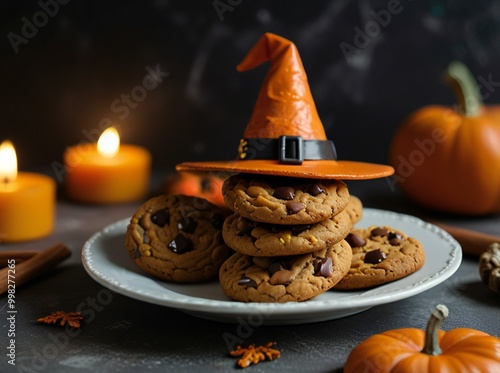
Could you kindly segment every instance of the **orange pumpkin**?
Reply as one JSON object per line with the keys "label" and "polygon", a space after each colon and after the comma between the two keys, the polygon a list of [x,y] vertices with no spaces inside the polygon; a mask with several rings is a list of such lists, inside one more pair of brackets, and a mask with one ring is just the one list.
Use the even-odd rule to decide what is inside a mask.
{"label": "orange pumpkin", "polygon": [[368,338],[353,349],[348,357],[344,369],[344,373],[370,372],[375,373],[422,373],[431,372],[435,373],[500,372],[500,339],[477,330],[465,328],[460,328],[445,332],[439,329],[448,312],[446,306],[438,305],[432,315],[425,331],[413,328],[396,329],[372,336]]}
{"label": "orange pumpkin", "polygon": [[414,112],[397,131],[392,140],[389,157],[396,172],[394,179],[408,196],[423,206],[447,212],[474,215],[500,212],[500,106],[487,106],[483,105],[479,94],[481,90],[467,68],[461,63],[453,62],[447,70],[449,80],[456,89],[459,105],[454,108],[439,106],[428,106]]}
{"label": "orange pumpkin", "polygon": [[165,194],[181,194],[205,198],[210,202],[222,208],[226,208],[222,194],[222,185],[224,181],[223,179],[211,174],[205,173],[200,173],[180,172],[168,176],[165,181],[163,189]]}

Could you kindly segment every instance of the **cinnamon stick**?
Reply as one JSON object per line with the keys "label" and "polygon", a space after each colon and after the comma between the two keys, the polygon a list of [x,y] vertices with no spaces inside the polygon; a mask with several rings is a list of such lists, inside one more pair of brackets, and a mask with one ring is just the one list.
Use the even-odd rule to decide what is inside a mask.
{"label": "cinnamon stick", "polygon": [[7,267],[0,270],[0,294],[7,292],[9,281],[9,273],[10,275],[10,280],[14,281],[16,289],[22,284],[36,277],[50,269],[57,264],[70,256],[71,252],[64,244],[60,243],[49,248],[34,255],[29,259],[15,265],[15,273],[12,268]]}
{"label": "cinnamon stick", "polygon": [[19,264],[24,261],[31,258],[32,257],[38,253],[37,251],[1,251],[0,254],[0,269],[6,267],[8,263],[9,260],[14,259],[16,264]]}
{"label": "cinnamon stick", "polygon": [[500,236],[491,235],[463,228],[453,226],[439,222],[433,221],[429,221],[430,223],[435,225],[439,227],[447,232],[455,238],[460,244],[464,253],[479,256],[488,249],[489,245],[495,242],[500,242]]}

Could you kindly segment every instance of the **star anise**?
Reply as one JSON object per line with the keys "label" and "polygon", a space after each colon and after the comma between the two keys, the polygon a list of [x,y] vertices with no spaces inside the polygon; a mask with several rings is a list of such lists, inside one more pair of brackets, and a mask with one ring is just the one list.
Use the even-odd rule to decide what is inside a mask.
{"label": "star anise", "polygon": [[60,326],[63,326],[67,324],[72,327],[76,328],[80,328],[80,320],[83,320],[83,316],[81,316],[81,312],[69,312],[69,313],[62,311],[54,311],[50,315],[37,319],[37,322],[41,323],[50,324],[54,324],[59,323]]}
{"label": "star anise", "polygon": [[230,356],[241,356],[237,363],[238,367],[245,368],[252,364],[256,364],[267,359],[268,360],[272,360],[276,359],[280,357],[280,351],[275,349],[271,348],[276,342],[269,342],[267,345],[255,347],[254,343],[246,348],[243,348],[238,345],[236,349],[230,352]]}

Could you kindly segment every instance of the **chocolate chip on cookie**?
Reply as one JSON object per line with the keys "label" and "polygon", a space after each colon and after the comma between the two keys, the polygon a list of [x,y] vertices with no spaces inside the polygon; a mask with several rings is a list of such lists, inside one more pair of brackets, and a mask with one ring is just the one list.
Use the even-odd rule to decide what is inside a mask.
{"label": "chocolate chip on cookie", "polygon": [[346,236],[345,240],[350,244],[351,248],[361,247],[365,245],[367,243],[366,242],[362,237],[355,233],[351,232]]}
{"label": "chocolate chip on cookie", "polygon": [[381,262],[387,258],[386,254],[380,249],[376,249],[374,250],[368,251],[365,255],[364,259],[364,263],[375,264],[377,264]]}

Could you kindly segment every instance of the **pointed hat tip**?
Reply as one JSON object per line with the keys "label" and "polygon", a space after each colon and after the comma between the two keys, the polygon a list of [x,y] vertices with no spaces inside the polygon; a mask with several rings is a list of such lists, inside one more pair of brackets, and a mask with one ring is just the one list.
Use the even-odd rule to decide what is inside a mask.
{"label": "pointed hat tip", "polygon": [[290,136],[300,136],[305,139],[327,140],[323,125],[319,117],[300,56],[294,43],[287,39],[271,33],[266,33],[259,39],[237,67],[238,71],[245,71],[256,67],[268,61],[271,63],[268,73],[262,85],[251,117],[244,134],[244,138],[278,138],[283,135]]}
{"label": "pointed hat tip", "polygon": [[237,71],[241,72],[249,70],[277,57],[283,50],[291,47],[295,48],[295,45],[291,41],[273,33],[267,32],[258,40],[240,63],[236,66]]}

